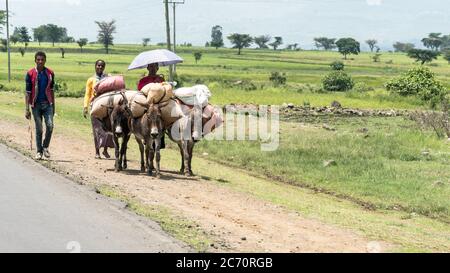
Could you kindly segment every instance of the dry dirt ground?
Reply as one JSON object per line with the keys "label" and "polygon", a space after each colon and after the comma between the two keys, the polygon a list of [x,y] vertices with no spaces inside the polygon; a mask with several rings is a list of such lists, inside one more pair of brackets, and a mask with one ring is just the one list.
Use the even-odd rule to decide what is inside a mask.
{"label": "dry dirt ground", "polygon": [[[112,187],[129,196],[133,196],[144,204],[164,206],[197,223],[202,229],[221,241],[216,246],[206,250],[212,252],[368,252],[370,248],[370,241],[350,231],[303,217],[297,213],[256,198],[196,177],[191,179],[178,175],[177,170],[168,170],[163,168],[163,179],[158,180],[138,172],[139,168],[138,161],[133,159],[128,165],[129,171],[116,174],[113,169],[114,161],[108,160],[97,160],[93,158],[92,144],[66,135],[58,134],[56,129],[51,146],[53,164],[73,178],[81,179],[86,185],[106,185]],[[0,120],[0,137],[11,144],[29,149],[29,134],[27,129],[14,123]],[[382,247],[381,251],[387,251],[386,247]]]}

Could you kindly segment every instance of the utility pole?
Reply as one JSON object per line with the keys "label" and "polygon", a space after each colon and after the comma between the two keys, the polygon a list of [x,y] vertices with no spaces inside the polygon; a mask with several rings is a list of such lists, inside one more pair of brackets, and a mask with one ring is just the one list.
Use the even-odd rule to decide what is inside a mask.
{"label": "utility pole", "polygon": [[[176,53],[176,5],[181,4],[185,4],[185,0],[169,0],[168,3],[173,5],[173,52]],[[173,73],[176,73],[176,65],[173,65]]]}
{"label": "utility pole", "polygon": [[[171,50],[170,33],[169,8],[169,0],[164,0],[165,10],[166,27],[167,49],[170,50]],[[169,81],[172,81],[173,79],[173,75],[172,66],[169,66]]]}
{"label": "utility pole", "polygon": [[6,0],[6,16],[7,38],[7,42],[8,60],[8,82],[11,82],[11,69],[10,52],[10,45],[9,28],[9,9],[8,0]]}

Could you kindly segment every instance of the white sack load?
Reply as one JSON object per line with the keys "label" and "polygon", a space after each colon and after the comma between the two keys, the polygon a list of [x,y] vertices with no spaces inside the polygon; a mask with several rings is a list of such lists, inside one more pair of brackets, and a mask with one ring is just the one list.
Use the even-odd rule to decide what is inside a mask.
{"label": "white sack load", "polygon": [[123,98],[120,92],[111,92],[102,95],[94,99],[93,103],[92,101],[91,112],[90,111],[91,117],[101,119],[105,118],[107,115],[108,110],[107,106],[114,106],[119,104]]}
{"label": "white sack load", "polygon": [[182,105],[178,104],[175,100],[168,100],[170,101],[161,104],[160,109],[165,129],[166,128],[170,127],[171,125],[179,119],[183,117],[185,113],[183,113]]}
{"label": "white sack load", "polygon": [[166,83],[151,83],[144,86],[141,91],[146,97],[147,95],[147,100],[148,104],[165,102],[170,100],[173,96],[173,89],[171,84],[164,82]]}
{"label": "white sack load", "polygon": [[[117,91],[117,92],[106,93],[96,98],[93,102],[91,106],[91,116],[95,118],[102,119],[107,116],[108,106],[115,106],[124,100],[121,92]],[[137,91],[128,90],[124,92],[126,97],[129,104],[134,118],[141,117],[144,113],[146,109],[145,109],[144,105],[147,105],[147,99],[142,93]]]}
{"label": "white sack load", "polygon": [[147,98],[142,92],[136,91],[127,91],[125,92],[133,117],[134,118],[138,118],[144,115],[145,111],[147,107],[144,106],[148,105],[147,103]]}
{"label": "white sack load", "polygon": [[193,106],[194,105],[201,105],[202,108],[208,105],[209,99],[211,97],[211,93],[207,86],[205,85],[196,85],[192,87],[185,87],[177,89],[174,91],[174,95],[185,104]]}

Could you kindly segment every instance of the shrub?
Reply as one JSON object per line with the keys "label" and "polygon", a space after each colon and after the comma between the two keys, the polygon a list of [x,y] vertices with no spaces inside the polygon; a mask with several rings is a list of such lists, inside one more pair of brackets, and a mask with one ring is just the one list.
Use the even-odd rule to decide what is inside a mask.
{"label": "shrub", "polygon": [[374,88],[370,86],[369,86],[364,82],[358,82],[354,85],[353,90],[359,92],[363,92],[374,91]]}
{"label": "shrub", "polygon": [[273,84],[276,88],[277,87],[281,85],[285,85],[287,80],[286,75],[285,73],[273,72],[272,72],[270,77],[269,79]]}
{"label": "shrub", "polygon": [[444,99],[448,91],[444,87],[436,78],[434,73],[430,69],[426,67],[421,66],[409,70],[409,71],[401,76],[386,83],[386,87],[388,91],[395,92],[402,96],[412,96],[410,95],[418,96],[422,100],[430,103],[433,108]]}
{"label": "shrub", "polygon": [[55,81],[54,86],[54,91],[57,92],[67,91],[68,87],[67,89],[67,83],[61,80],[57,81]]}
{"label": "shrub", "polygon": [[343,62],[339,61],[334,61],[334,62],[330,64],[330,67],[334,70],[339,71],[344,70],[345,66],[345,64]]}
{"label": "shrub", "polygon": [[327,75],[326,75],[324,79],[322,80],[323,88],[328,91],[347,91],[352,89],[354,85],[353,78],[352,80],[351,76],[346,73],[342,71],[334,71]]}
{"label": "shrub", "polygon": [[256,85],[250,81],[246,80],[241,80],[234,83],[233,84],[234,87],[238,87],[240,89],[247,91],[253,91],[258,89]]}

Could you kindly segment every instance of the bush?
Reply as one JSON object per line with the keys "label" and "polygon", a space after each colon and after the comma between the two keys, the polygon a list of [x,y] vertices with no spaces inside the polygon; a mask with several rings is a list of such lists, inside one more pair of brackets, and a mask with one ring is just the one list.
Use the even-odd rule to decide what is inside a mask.
{"label": "bush", "polygon": [[246,80],[241,80],[234,83],[233,84],[234,87],[238,87],[240,89],[247,91],[253,91],[258,89],[256,85],[250,81]]}
{"label": "bush", "polygon": [[55,81],[54,86],[54,91],[57,92],[67,91],[68,87],[67,89],[67,83],[61,80],[57,81]]}
{"label": "bush", "polygon": [[340,71],[344,70],[345,66],[346,65],[342,62],[340,61],[336,61],[332,63],[331,62],[330,67],[333,69],[331,70]]}
{"label": "bush", "polygon": [[352,80],[351,76],[346,73],[342,71],[335,71],[325,76],[325,77],[322,81],[323,87],[325,90],[330,91],[347,91],[352,89],[354,85],[353,78]]}
{"label": "bush", "polygon": [[277,87],[281,85],[285,85],[287,80],[286,78],[286,74],[284,73],[280,74],[282,73],[276,72],[272,72],[270,77],[269,79],[273,84],[276,88]]}
{"label": "bush", "polygon": [[387,90],[397,93],[402,96],[418,96],[422,100],[430,103],[433,108],[444,99],[448,91],[444,87],[436,78],[434,73],[430,69],[426,67],[420,66],[410,70],[406,73],[401,76],[386,83]]}
{"label": "bush", "polygon": [[374,88],[370,86],[369,86],[364,82],[358,82],[354,85],[353,90],[359,92],[363,92],[374,91]]}

